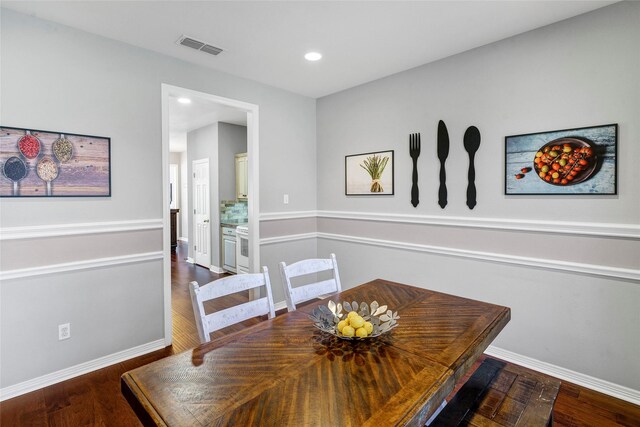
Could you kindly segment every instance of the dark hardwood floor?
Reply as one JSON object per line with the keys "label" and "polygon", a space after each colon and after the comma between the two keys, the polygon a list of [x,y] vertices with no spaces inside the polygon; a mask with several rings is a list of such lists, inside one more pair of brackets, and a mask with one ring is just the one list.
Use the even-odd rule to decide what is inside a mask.
{"label": "dark hardwood floor", "polygon": [[[206,269],[184,262],[186,245],[180,244],[176,253],[172,255],[172,282],[173,346],[110,366],[0,403],[0,426],[140,426],[137,418],[120,392],[120,376],[127,371],[173,354],[193,348],[199,344],[189,294],[188,283],[194,280],[205,283],[220,277]],[[566,382],[561,387],[554,410],[555,425],[562,427],[595,426],[640,426],[640,407]],[[219,309],[247,299],[248,294],[239,294],[212,303],[210,308]],[[221,336],[261,321],[255,319],[214,333],[212,337]],[[271,283],[277,286],[278,282],[274,279]]]}

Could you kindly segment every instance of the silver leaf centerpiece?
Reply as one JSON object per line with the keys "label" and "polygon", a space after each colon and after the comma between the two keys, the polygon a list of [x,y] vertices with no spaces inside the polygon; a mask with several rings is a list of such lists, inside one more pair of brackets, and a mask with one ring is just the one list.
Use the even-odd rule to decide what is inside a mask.
{"label": "silver leaf centerpiece", "polygon": [[[347,302],[337,303],[333,301],[329,301],[326,305],[321,305],[315,308],[308,317],[314,322],[314,326],[322,331],[346,340],[359,340],[373,338],[377,337],[389,331],[397,326],[398,313],[388,309],[386,305],[381,305],[376,301],[372,301],[370,305],[365,302]],[[367,336],[357,336],[356,329],[364,328],[367,332]],[[352,318],[360,317],[364,323],[361,327],[359,319],[353,322],[355,326],[350,325]],[[350,329],[343,333],[345,325],[354,328],[352,336]]]}

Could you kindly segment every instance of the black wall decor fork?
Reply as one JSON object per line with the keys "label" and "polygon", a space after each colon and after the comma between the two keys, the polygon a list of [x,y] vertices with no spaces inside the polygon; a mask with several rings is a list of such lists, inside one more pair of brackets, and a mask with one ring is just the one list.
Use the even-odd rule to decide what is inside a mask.
{"label": "black wall decor fork", "polygon": [[413,161],[412,179],[411,196],[411,203],[415,208],[419,203],[418,175],[417,168],[417,160],[420,154],[420,133],[409,134],[409,153]]}

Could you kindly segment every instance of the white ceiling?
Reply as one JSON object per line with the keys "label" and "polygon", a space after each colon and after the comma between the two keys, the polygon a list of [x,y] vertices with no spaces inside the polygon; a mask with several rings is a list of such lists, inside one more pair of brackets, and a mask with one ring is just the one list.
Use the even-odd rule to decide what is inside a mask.
{"label": "white ceiling", "polygon": [[[169,96],[169,116],[170,138],[170,151],[175,152],[181,152],[186,151],[187,147],[186,138],[186,133],[212,123],[218,122],[222,122],[245,126],[247,125],[247,113],[241,110],[219,104],[203,98],[194,97],[190,94],[183,94],[177,89],[173,89]],[[189,104],[178,103],[177,99],[183,96],[189,98],[192,102]]]}
{"label": "white ceiling", "polygon": [[[274,1],[18,1],[3,1],[2,6],[41,18],[54,21],[171,56],[311,97],[320,97],[571,17],[611,4],[616,1]],[[218,56],[213,56],[175,44],[182,33],[227,50]],[[315,49],[324,55],[323,60],[313,63],[303,60],[303,54]]]}

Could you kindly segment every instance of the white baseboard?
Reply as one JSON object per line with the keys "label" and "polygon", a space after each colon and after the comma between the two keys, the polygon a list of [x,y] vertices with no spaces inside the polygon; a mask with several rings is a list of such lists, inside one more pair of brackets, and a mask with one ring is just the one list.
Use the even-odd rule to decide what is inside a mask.
{"label": "white baseboard", "polygon": [[178,237],[178,239],[177,240],[188,243],[188,238],[186,237]]}
{"label": "white baseboard", "polygon": [[221,274],[225,272],[225,270],[219,267],[212,265],[210,265],[209,270],[217,274]]}
{"label": "white baseboard", "polygon": [[193,258],[192,257],[188,257],[184,260],[188,263],[193,264],[195,263]]}
{"label": "white baseboard", "polygon": [[489,346],[485,352],[488,355],[549,375],[604,394],[638,405],[640,405],[640,391],[636,390],[600,379],[535,359],[493,346]]}
{"label": "white baseboard", "polygon": [[75,377],[107,367],[117,363],[159,350],[165,347],[164,339],[160,339],[155,341],[125,350],[105,356],[45,375],[0,389],[0,401],[2,401],[64,381]]}

